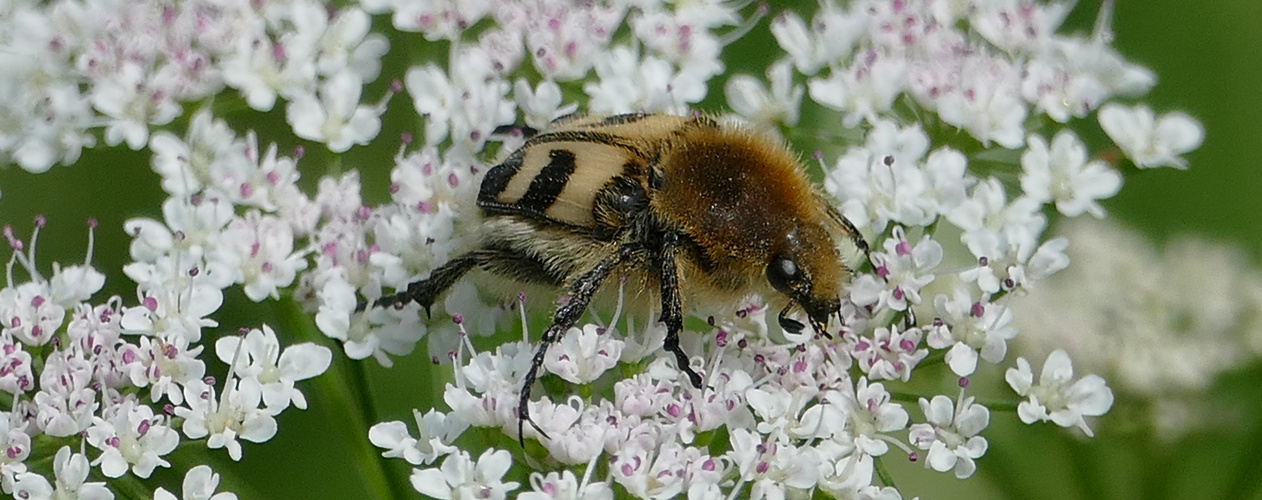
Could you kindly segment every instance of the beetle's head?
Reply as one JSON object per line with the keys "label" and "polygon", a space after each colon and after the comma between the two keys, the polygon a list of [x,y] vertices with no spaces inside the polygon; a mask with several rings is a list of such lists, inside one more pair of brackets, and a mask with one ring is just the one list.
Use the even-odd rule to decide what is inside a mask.
{"label": "beetle's head", "polygon": [[794,306],[801,306],[816,332],[823,333],[830,317],[840,309],[840,298],[843,282],[850,273],[843,263],[830,233],[823,227],[803,225],[786,234],[782,244],[775,246],[766,267],[766,277],[771,287],[788,298],[789,302],[778,317],[781,328],[793,333],[801,332],[805,325],[787,316]]}

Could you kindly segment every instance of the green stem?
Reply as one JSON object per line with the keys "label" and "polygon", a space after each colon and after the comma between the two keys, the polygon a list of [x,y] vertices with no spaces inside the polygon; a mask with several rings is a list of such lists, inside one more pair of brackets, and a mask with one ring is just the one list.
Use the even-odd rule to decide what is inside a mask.
{"label": "green stem", "polygon": [[[406,497],[404,492],[395,490],[378,452],[367,439],[367,433],[373,408],[368,396],[362,365],[343,356],[335,356],[327,372],[312,379],[314,389],[319,399],[325,403],[325,410],[331,418],[329,429],[339,435],[349,448],[349,461],[354,465],[347,467],[360,477],[360,482],[369,493],[367,497],[385,499]],[[275,303],[289,330],[300,340],[324,343],[328,340],[316,329],[311,319],[292,298],[285,297]]]}
{"label": "green stem", "polygon": [[884,465],[880,457],[873,457],[873,462],[875,471],[877,474],[883,485],[897,488],[890,473]]}

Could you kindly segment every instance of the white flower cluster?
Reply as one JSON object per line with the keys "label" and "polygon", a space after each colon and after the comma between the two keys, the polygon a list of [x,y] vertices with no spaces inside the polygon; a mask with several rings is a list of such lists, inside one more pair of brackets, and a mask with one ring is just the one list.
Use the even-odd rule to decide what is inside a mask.
{"label": "white flower cluster", "polygon": [[[166,205],[173,225],[191,230],[185,234],[155,221],[133,220],[132,228],[146,227],[146,237],[133,240],[133,261],[125,271],[138,283],[136,305],[128,305],[117,295],[95,304],[89,301],[103,286],[106,278],[89,261],[71,266],[52,265],[53,275],[46,279],[37,265],[35,249],[43,219],[38,219],[29,243],[17,238],[9,225],[3,229],[14,255],[6,269],[6,284],[0,291],[0,340],[5,360],[0,382],[11,399],[9,411],[0,412],[7,457],[0,466],[0,489],[19,498],[49,498],[75,494],[85,498],[114,498],[103,483],[84,483],[90,465],[110,479],[130,474],[147,479],[156,468],[172,466],[163,458],[180,444],[179,428],[188,439],[205,439],[209,448],[226,448],[232,460],[241,459],[241,440],[262,443],[276,435],[276,416],[291,405],[306,408],[306,401],[294,382],[321,374],[331,364],[331,350],[308,343],[283,348],[269,325],[216,341],[218,359],[233,366],[222,394],[218,394],[201,358],[203,329],[217,327],[216,321],[206,318],[222,304],[222,290],[231,280],[216,285],[210,269],[217,269],[221,278],[243,272],[240,259],[234,268],[221,260],[209,265],[204,240],[196,244],[188,238],[212,237],[237,244],[242,237],[217,235],[197,225],[215,220],[214,207]],[[71,455],[71,447],[62,447],[54,461],[55,482],[26,469],[33,438],[90,445],[96,452],[90,463],[83,452]],[[228,216],[218,229],[225,233],[247,219]],[[15,264],[28,276],[26,281],[15,280]]]}
{"label": "white flower cluster", "polygon": [[226,86],[238,90],[250,107],[264,112],[273,108],[278,96],[288,100],[286,116],[297,136],[326,144],[334,152],[346,151],[352,144],[365,144],[377,135],[382,106],[359,104],[363,84],[378,78],[381,57],[389,47],[384,36],[369,33],[371,17],[361,9],[349,6],[330,15],[327,6],[315,1],[273,3],[199,0],[171,4],[114,0],[63,0],[51,2],[20,0],[2,6],[0,40],[1,89],[7,97],[0,105],[0,155],[33,172],[42,172],[59,163],[75,163],[83,148],[96,145],[95,129],[104,126],[104,144],[140,149],[150,142],[150,127],[170,124],[184,112],[181,103],[200,100],[220,93]]}
{"label": "white flower cluster", "polygon": [[[727,102],[740,118],[764,130],[798,123],[806,105],[835,118],[821,127],[864,139],[840,151],[816,154],[828,191],[875,249],[853,279],[835,331],[792,334],[769,324],[761,297],[715,316],[683,340],[706,384],[694,389],[660,352],[665,329],[639,310],[574,327],[549,352],[543,366],[578,392],[550,392],[528,406],[547,438],[528,427],[533,444],[519,453],[477,442],[467,428],[491,428],[518,439],[517,396],[536,347],[529,339],[477,352],[468,334],[494,335],[506,315],[466,282],[451,288],[437,313],[412,305],[361,310],[358,304],[404,288],[468,247],[479,222],[473,197],[497,141],[502,152],[521,144],[520,123],[537,128],[568,112],[693,112],[725,71],[723,48],[756,27],[766,10],[744,2],[375,0],[332,8],[312,0],[192,0],[172,3],[101,0],[18,1],[2,7],[0,64],[0,156],[36,173],[74,160],[97,141],[149,149],[166,198],[159,219],[128,220],[132,262],[122,271],[138,285],[134,305],[116,297],[89,303],[105,279],[86,262],[42,276],[30,247],[5,228],[14,255],[0,297],[0,387],[14,399],[0,421],[0,487],[23,498],[65,494],[109,498],[103,485],[85,482],[89,466],[108,477],[149,476],[184,435],[241,459],[242,441],[263,442],[275,435],[280,411],[308,404],[294,383],[326,371],[333,353],[308,342],[284,346],[269,325],[215,340],[214,354],[231,368],[220,387],[204,372],[202,335],[216,328],[226,288],[237,287],[252,301],[297,301],[352,360],[372,358],[386,367],[425,340],[432,361],[453,360],[453,378],[440,395],[451,411],[416,411],[416,438],[401,421],[380,423],[367,434],[372,443],[413,465],[412,487],[434,498],[505,498],[528,478],[526,498],[780,498],[817,491],[839,498],[902,498],[879,462],[894,449],[936,471],[969,478],[989,445],[982,435],[992,413],[966,392],[979,363],[1006,364],[1008,343],[1016,336],[1013,304],[1039,281],[1068,266],[1068,239],[1047,236],[1049,206],[1065,217],[1106,214],[1099,202],[1121,189],[1119,167],[1098,158],[1068,125],[1091,115],[1135,166],[1187,166],[1181,155],[1198,147],[1204,132],[1191,117],[1113,101],[1146,93],[1155,77],[1113,51],[1104,22],[1087,38],[1057,34],[1069,3],[872,0],[822,3],[809,24],[792,12],[777,13],[769,28],[784,53],[762,79],[740,74],[726,79]],[[262,149],[254,132],[238,134],[208,106],[190,115],[183,136],[161,129],[181,116],[184,104],[213,96],[267,112],[282,102],[293,135],[339,152],[377,140],[387,98],[405,89],[424,127],[419,140],[402,137],[383,205],[365,199],[355,169],[320,178],[314,195],[298,188],[300,151],[285,157],[274,143]],[[1108,411],[1113,395],[1097,376],[1073,380],[1068,355],[1054,351],[1037,383],[1025,358],[1007,372],[1020,418],[1091,431],[1085,419]],[[373,14],[390,16],[393,29],[416,33],[445,56],[407,68],[378,104],[362,104],[365,85],[378,77],[388,38],[370,31]],[[54,483],[26,469],[33,436],[84,440],[99,454],[57,452]],[[910,395],[899,391],[924,366],[940,362],[958,377],[959,393]],[[218,478],[199,466],[186,476],[185,498],[209,498]],[[14,263],[26,270],[27,281],[14,280]]]}

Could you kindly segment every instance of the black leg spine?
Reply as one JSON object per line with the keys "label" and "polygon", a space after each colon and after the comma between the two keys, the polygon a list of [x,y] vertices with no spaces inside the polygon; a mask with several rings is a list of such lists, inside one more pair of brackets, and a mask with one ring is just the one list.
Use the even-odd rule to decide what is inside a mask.
{"label": "black leg spine", "polygon": [[686,373],[694,387],[700,388],[702,384],[702,377],[691,368],[687,354],[683,351],[680,345],[679,335],[683,325],[683,319],[680,294],[678,288],[678,275],[676,259],[679,243],[677,234],[668,233],[664,236],[660,255],[661,259],[660,281],[661,287],[662,313],[660,319],[667,327],[667,332],[664,342],[664,348],[675,356],[678,368]]}

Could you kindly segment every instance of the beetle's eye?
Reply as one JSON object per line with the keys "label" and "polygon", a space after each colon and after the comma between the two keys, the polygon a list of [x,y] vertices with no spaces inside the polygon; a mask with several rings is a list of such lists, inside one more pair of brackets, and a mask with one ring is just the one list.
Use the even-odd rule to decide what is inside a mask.
{"label": "beetle's eye", "polygon": [[794,261],[788,257],[778,256],[772,259],[767,268],[766,272],[769,283],[778,291],[790,297],[794,296],[794,289],[793,285],[801,281],[803,277],[800,270]]}

